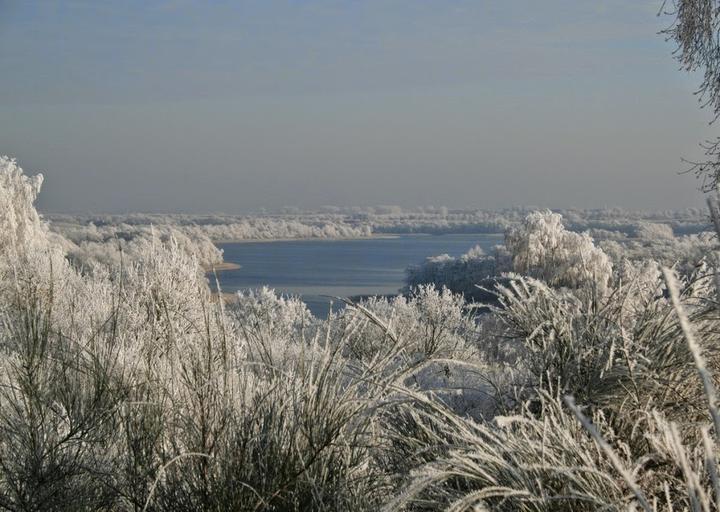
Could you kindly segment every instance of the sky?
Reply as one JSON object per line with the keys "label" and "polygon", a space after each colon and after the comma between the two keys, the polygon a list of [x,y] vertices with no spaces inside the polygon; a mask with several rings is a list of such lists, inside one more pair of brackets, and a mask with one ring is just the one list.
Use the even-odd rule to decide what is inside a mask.
{"label": "sky", "polygon": [[124,2],[0,0],[0,153],[15,157],[28,174],[42,172],[46,179],[38,205],[47,212],[247,212],[292,207],[396,205],[494,209],[522,205],[556,208],[624,207],[662,210],[702,205],[703,196],[680,158],[698,158],[698,143],[716,134],[710,111],[700,109],[695,92],[700,79],[681,72],[672,57],[673,46],[657,33],[672,20],[658,14],[662,0],[475,0],[199,1],[181,0]]}

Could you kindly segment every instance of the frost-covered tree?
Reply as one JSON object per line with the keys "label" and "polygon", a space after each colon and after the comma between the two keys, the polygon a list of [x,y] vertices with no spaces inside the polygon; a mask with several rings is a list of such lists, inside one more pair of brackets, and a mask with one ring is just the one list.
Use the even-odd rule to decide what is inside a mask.
{"label": "frost-covered tree", "polygon": [[663,240],[670,240],[674,238],[674,234],[671,226],[661,223],[654,223],[642,222],[637,226],[635,234],[636,237],[650,241]]}
{"label": "frost-covered tree", "polygon": [[34,207],[34,202],[40,190],[44,177],[40,174],[33,177],[25,176],[15,160],[5,156],[0,156],[0,253],[5,261],[9,258],[16,258],[28,255],[34,252],[47,250],[49,246],[48,231]]}
{"label": "frost-covered tree", "polygon": [[580,234],[566,230],[562,223],[562,216],[548,210],[531,213],[520,226],[511,229],[506,235],[505,244],[512,257],[512,266],[516,272],[540,279],[552,286],[562,286],[575,288],[594,283],[601,292],[606,289],[612,274],[612,263],[606,254],[599,248],[595,246],[590,236],[584,233]]}
{"label": "frost-covered tree", "polygon": [[[685,71],[702,73],[703,78],[698,91],[699,98],[703,107],[708,107],[712,110],[715,121],[720,115],[720,0],[668,0],[663,4],[664,12],[674,18],[672,24],[663,31],[667,38],[674,41],[677,46],[674,55]],[[691,168],[702,181],[701,190],[708,191],[716,189],[720,179],[720,137],[701,144],[705,151],[707,160],[691,162]]]}

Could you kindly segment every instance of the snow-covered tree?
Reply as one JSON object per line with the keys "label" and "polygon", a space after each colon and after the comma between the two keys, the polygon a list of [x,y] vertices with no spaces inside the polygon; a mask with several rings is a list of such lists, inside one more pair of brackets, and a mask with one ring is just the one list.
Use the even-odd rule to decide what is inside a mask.
{"label": "snow-covered tree", "polygon": [[600,292],[606,289],[612,274],[612,263],[606,254],[599,248],[595,246],[591,237],[587,233],[579,234],[566,230],[562,223],[562,216],[547,210],[530,213],[521,225],[508,231],[506,235],[505,244],[512,257],[512,266],[516,272],[540,279],[552,286],[561,286],[576,288],[590,284],[595,285]]}
{"label": "snow-covered tree", "polygon": [[0,156],[0,253],[4,259],[22,257],[37,251],[46,251],[49,246],[47,227],[43,222],[34,207],[34,203],[40,190],[44,177],[40,174],[33,177],[25,176],[15,160],[5,156]]}
{"label": "snow-covered tree", "polygon": [[653,241],[662,239],[669,240],[675,237],[672,228],[669,224],[642,222],[636,228],[635,236],[642,239]]}

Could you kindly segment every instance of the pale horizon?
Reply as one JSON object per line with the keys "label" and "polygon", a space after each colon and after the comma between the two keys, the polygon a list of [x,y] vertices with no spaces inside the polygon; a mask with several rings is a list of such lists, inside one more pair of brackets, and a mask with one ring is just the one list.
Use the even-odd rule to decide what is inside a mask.
{"label": "pale horizon", "polygon": [[656,15],[661,2],[572,2],[567,0],[542,3],[449,2],[441,5],[412,2],[251,2],[207,4],[183,1],[114,5],[89,2],[0,2],[0,65],[5,72],[0,88],[0,153],[15,157],[27,173],[44,173],[46,180],[38,205],[45,212],[246,212],[294,207],[311,210],[326,205],[446,206],[455,209],[497,209],[527,205],[552,208],[680,209],[705,204],[694,176],[677,174],[687,168],[680,158],[699,158],[698,142],[711,136],[711,113],[700,109],[694,93],[700,79],[680,72],[671,55],[674,46],[657,33],[670,21]]}

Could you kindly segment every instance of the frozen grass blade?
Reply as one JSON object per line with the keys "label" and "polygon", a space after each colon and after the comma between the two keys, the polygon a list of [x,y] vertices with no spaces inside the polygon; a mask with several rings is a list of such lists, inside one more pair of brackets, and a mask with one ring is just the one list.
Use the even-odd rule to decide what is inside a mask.
{"label": "frozen grass blade", "polygon": [[707,368],[707,364],[700,347],[695,338],[692,327],[683,307],[680,298],[680,294],[677,281],[673,273],[670,269],[664,268],[662,270],[670,295],[673,306],[678,318],[681,328],[689,349],[693,357],[696,368],[701,379],[707,400],[709,409],[713,422],[716,441],[720,440],[720,413],[717,407],[717,396],[712,377]]}
{"label": "frozen grass blade", "polygon": [[627,470],[615,452],[591,422],[582,413],[575,403],[573,397],[567,396],[564,400],[567,405],[586,430],[589,432],[598,445],[611,462],[613,466],[623,478],[626,483],[633,493],[641,507],[647,512],[653,512],[653,509],[635,480],[631,472]]}

